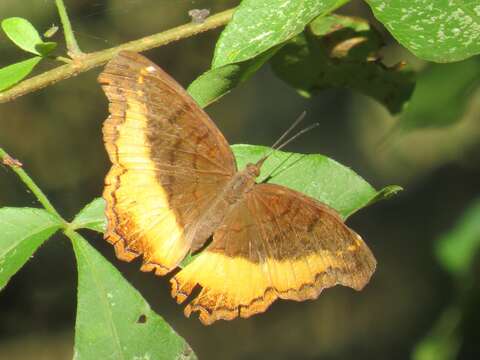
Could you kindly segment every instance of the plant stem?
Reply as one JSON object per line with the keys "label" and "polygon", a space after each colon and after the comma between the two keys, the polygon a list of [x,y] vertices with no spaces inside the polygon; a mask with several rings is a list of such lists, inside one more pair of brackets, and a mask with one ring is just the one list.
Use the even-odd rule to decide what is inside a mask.
{"label": "plant stem", "polygon": [[73,32],[69,18],[63,0],[55,0],[55,2],[60,18],[62,25],[66,43],[68,54],[73,58],[79,57],[83,54],[79,47]]}
{"label": "plant stem", "polygon": [[127,50],[139,52],[165,45],[224,25],[229,22],[235,9],[230,9],[208,17],[202,24],[188,23],[166,31],[126,43],[119,46],[100,51],[82,55],[82,57],[74,59],[72,63],[60,66],[54,69],[28,79],[13,87],[6,91],[0,93],[0,103],[4,103],[16,99],[16,98],[53,84],[59,81],[70,78],[104,64],[122,50]]}
{"label": "plant stem", "polygon": [[0,158],[4,164],[10,167],[19,177],[23,182],[31,191],[37,199],[48,212],[59,219],[63,222],[66,223],[66,222],[60,215],[50,202],[47,197],[39,187],[35,183],[31,178],[23,169],[21,165],[18,161],[14,159],[0,147]]}

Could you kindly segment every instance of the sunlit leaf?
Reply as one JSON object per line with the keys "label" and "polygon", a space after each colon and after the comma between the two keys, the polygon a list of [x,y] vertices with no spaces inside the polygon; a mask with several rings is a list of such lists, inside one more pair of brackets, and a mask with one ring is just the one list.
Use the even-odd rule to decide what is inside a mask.
{"label": "sunlit leaf", "polygon": [[42,58],[40,57],[35,57],[30,59],[19,62],[2,68],[0,68],[0,92],[7,89],[19,82],[31,73],[36,65],[37,65]]}
{"label": "sunlit leaf", "polygon": [[106,228],[105,207],[105,202],[103,198],[97,198],[87,205],[77,214],[72,222],[72,227],[75,229],[85,228],[93,230],[99,232],[104,232]]}
{"label": "sunlit leaf", "polygon": [[[317,154],[308,155],[276,151],[264,163],[258,182],[268,178],[268,182],[286,186],[303,193],[320,201],[335,209],[345,218],[362,208],[390,193],[399,191],[400,187],[386,187],[390,190],[377,191],[362,178],[349,168],[325,156]],[[233,145],[233,149],[239,169],[243,169],[247,163],[255,163],[271,149],[267,147],[248,145]]]}
{"label": "sunlit leaf", "polygon": [[300,94],[309,97],[331,87],[352,89],[372,97],[387,107],[391,113],[396,113],[401,111],[405,103],[411,96],[414,86],[413,73],[399,66],[387,67],[379,61],[378,51],[383,45],[381,38],[375,30],[371,29],[368,23],[364,19],[334,15],[317,18],[311,23],[306,31],[287,42],[272,59],[272,65],[275,72],[280,78],[298,90]]}
{"label": "sunlit leaf", "polygon": [[188,91],[191,95],[201,107],[205,107],[218,100],[239,85],[250,78],[259,68],[272,57],[276,49],[272,49],[252,59],[240,63],[230,64],[209,70],[200,76],[189,85]]}
{"label": "sunlit leaf", "polygon": [[433,64],[419,74],[416,87],[411,99],[399,120],[398,127],[403,130],[410,130],[422,128],[437,127],[442,127],[452,125],[461,119],[471,98],[471,94],[480,83],[480,57],[478,56],[471,59],[456,63],[448,64]]}
{"label": "sunlit leaf", "polygon": [[40,56],[40,52],[36,48],[37,45],[43,43],[43,42],[38,32],[32,24],[27,20],[23,18],[17,17],[12,17],[3,20],[1,24],[2,28],[11,41],[15,43],[17,46],[26,51]]}
{"label": "sunlit leaf", "polygon": [[40,245],[59,229],[62,225],[59,220],[44,210],[32,208],[0,208],[0,289],[4,288],[10,279],[28,260],[34,253]]}
{"label": "sunlit leaf", "polygon": [[395,38],[417,56],[426,60],[440,62],[448,62],[462,60],[480,53],[480,3],[476,0],[388,0],[366,0],[372,9],[376,18],[383,23]]}
{"label": "sunlit leaf", "polygon": [[309,22],[317,16],[331,12],[349,0],[306,0],[302,1],[294,0],[243,0],[235,12],[233,18],[222,33],[216,47],[212,68],[217,68],[231,63],[240,62],[250,59],[288,40],[301,32]]}
{"label": "sunlit leaf", "polygon": [[195,359],[196,357],[189,345],[158,315],[154,312],[140,294],[122,276],[117,269],[98,253],[83,237],[74,232],[71,236],[77,261],[78,271],[78,290],[77,313],[75,329],[75,338],[74,359],[79,360],[114,359]]}
{"label": "sunlit leaf", "polygon": [[465,212],[452,230],[451,230],[437,241],[436,251],[437,257],[445,269],[455,275],[465,275],[469,273],[476,255],[480,249],[480,199],[477,199]]}

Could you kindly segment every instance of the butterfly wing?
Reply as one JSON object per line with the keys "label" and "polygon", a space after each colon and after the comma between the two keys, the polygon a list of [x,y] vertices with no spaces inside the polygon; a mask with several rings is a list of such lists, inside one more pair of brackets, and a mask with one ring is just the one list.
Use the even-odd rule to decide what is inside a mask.
{"label": "butterfly wing", "polygon": [[172,279],[172,294],[179,302],[183,302],[197,284],[202,287],[200,294],[185,308],[187,317],[192,311],[200,311],[200,320],[207,325],[219,319],[232,319],[238,316],[247,317],[266,310],[270,304],[278,298],[300,301],[317,298],[323,289],[339,284],[360,290],[367,284],[375,269],[376,262],[372,254],[360,236],[346,226],[334,210],[300,193],[278,185],[268,184],[259,184],[228,214],[223,224],[214,234],[213,243]]}
{"label": "butterfly wing", "polygon": [[98,78],[109,100],[110,115],[104,124],[103,131],[106,148],[113,165],[106,178],[104,194],[108,224],[106,239],[115,246],[117,257],[129,261],[143,253],[144,263],[141,269],[146,271],[155,270],[157,274],[165,274],[176,266],[188,252],[194,241],[202,241],[206,239],[195,239],[194,230],[204,210],[236,171],[235,160],[226,140],[208,116],[185,91],[181,86],[161,69],[144,57],[136,53],[122,52],[109,62]]}

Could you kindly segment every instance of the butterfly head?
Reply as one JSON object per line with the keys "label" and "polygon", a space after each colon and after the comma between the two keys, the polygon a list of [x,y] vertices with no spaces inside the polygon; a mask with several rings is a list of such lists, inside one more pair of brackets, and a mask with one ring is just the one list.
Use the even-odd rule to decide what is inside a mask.
{"label": "butterfly head", "polygon": [[250,176],[255,178],[259,176],[260,174],[260,172],[261,164],[263,164],[263,160],[262,163],[259,165],[260,161],[255,164],[251,163],[247,164],[246,168],[247,172]]}

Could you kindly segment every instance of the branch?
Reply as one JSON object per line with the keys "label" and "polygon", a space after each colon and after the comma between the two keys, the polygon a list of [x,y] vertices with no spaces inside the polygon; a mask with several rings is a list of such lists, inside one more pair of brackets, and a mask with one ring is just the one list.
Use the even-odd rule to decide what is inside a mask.
{"label": "branch", "polygon": [[79,47],[73,32],[69,18],[64,4],[63,0],[55,0],[56,5],[60,18],[62,25],[66,43],[67,48],[69,56],[73,58],[79,57],[83,54]]}
{"label": "branch", "polygon": [[102,65],[115,56],[119,51],[126,50],[140,52],[165,45],[227,24],[230,20],[235,9],[233,8],[213,15],[200,24],[190,23],[156,34],[136,40],[111,48],[96,52],[85,54],[82,57],[74,59],[70,64],[60,66],[52,70],[43,73],[26,80],[6,91],[0,93],[0,103],[5,103],[13,100],[19,97],[53,84],[59,81],[70,78],[94,68]]}

